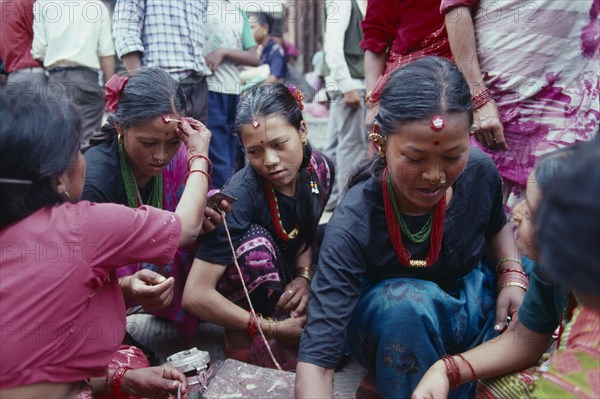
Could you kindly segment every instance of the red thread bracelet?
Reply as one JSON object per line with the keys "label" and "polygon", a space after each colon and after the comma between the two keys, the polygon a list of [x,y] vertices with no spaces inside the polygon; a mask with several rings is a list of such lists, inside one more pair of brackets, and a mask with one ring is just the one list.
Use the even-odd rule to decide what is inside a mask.
{"label": "red thread bracelet", "polygon": [[189,157],[188,162],[190,170],[191,168],[192,160],[202,158],[200,159],[205,159],[209,166],[209,169],[208,174],[212,175],[214,168],[214,166],[211,160],[207,157],[203,155],[199,154],[196,154]]}
{"label": "red thread bracelet", "polygon": [[121,393],[121,383],[124,376],[125,372],[131,369],[130,367],[119,367],[115,372],[112,377],[113,383],[112,382],[113,390],[113,396],[117,399],[127,399],[125,398],[129,396],[123,396]]}
{"label": "red thread bracelet", "polygon": [[188,172],[185,178],[184,184],[187,184],[187,181],[189,177],[192,173],[200,173],[204,175],[208,178],[209,184],[209,190],[213,189],[212,188],[212,181],[211,177],[207,172],[200,170],[195,169]]}

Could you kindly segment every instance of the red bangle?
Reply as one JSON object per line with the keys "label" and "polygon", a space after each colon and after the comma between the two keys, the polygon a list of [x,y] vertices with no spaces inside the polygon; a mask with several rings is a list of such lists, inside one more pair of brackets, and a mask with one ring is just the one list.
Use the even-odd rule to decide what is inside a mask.
{"label": "red bangle", "polygon": [[441,359],[444,363],[449,382],[449,388],[454,389],[460,385],[460,370],[453,356],[449,355],[444,355]]}
{"label": "red bangle", "polygon": [[112,377],[113,395],[116,399],[124,399],[128,397],[129,396],[123,396],[121,393],[121,382],[124,376],[125,372],[131,369],[130,367],[119,367],[115,372]]}
{"label": "red bangle", "polygon": [[246,335],[251,338],[257,335],[258,331],[258,317],[261,315],[258,315],[252,312],[249,312],[249,316],[248,323],[246,329]]}
{"label": "red bangle", "polygon": [[199,159],[200,158],[205,159],[209,166],[209,170],[207,174],[212,175],[214,168],[213,164],[209,158],[203,155],[199,154],[196,154],[191,156],[188,159],[189,168],[191,169],[191,165],[193,160],[195,159]]}
{"label": "red bangle", "polygon": [[518,269],[514,269],[508,268],[510,269],[505,269],[500,272],[500,275],[502,275],[506,273],[513,272],[518,273],[524,276],[528,279],[528,275],[523,271]]}
{"label": "red bangle", "polygon": [[189,177],[192,173],[200,173],[206,176],[208,180],[209,184],[209,190],[213,189],[212,188],[212,180],[210,174],[207,173],[207,172],[200,170],[195,169],[188,172],[185,178],[184,184],[187,184],[187,181]]}
{"label": "red bangle", "polygon": [[459,353],[459,354],[455,355],[457,356],[465,362],[469,368],[471,372],[473,377],[473,381],[477,381],[478,379],[477,375],[474,369],[471,364],[463,355]]}
{"label": "red bangle", "polygon": [[491,100],[492,100],[492,96],[490,91],[487,87],[481,92],[472,97],[472,104],[473,110],[479,109],[480,108]]}

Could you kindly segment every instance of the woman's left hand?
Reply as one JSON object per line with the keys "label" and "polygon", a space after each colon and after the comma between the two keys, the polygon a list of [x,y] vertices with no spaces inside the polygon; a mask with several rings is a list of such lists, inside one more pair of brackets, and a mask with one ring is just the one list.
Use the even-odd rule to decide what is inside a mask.
{"label": "woman's left hand", "polygon": [[293,317],[299,317],[305,314],[308,297],[309,285],[307,280],[302,277],[297,277],[288,284],[276,305],[276,309],[281,309],[288,313]]}
{"label": "woman's left hand", "polygon": [[[205,207],[203,222],[201,234],[205,234],[214,231],[217,227],[223,223],[223,218],[220,212],[208,206]],[[225,199],[219,205],[219,207],[225,214],[229,214],[231,210],[231,206]]]}
{"label": "woman's left hand", "polygon": [[496,306],[496,318],[494,328],[497,332],[501,332],[505,330],[508,325],[507,321],[508,316],[513,317],[520,307],[525,295],[525,291],[521,288],[514,286],[510,286],[502,289],[498,294]]}
{"label": "woman's left hand", "polygon": [[474,134],[477,141],[492,150],[508,150],[508,146],[505,139],[503,126],[501,121],[499,112],[496,104],[492,99],[474,112]]}

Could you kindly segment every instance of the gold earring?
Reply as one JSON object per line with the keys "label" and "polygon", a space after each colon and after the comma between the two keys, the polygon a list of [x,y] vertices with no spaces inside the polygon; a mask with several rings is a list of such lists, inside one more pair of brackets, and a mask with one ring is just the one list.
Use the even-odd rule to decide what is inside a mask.
{"label": "gold earring", "polygon": [[302,140],[302,144],[305,148],[307,146],[308,142],[309,141],[305,138],[303,138]]}
{"label": "gold earring", "polygon": [[368,139],[372,142],[382,158],[385,158],[385,150],[384,146],[386,142],[385,138],[380,134],[375,132],[371,132],[368,136]]}
{"label": "gold earring", "polygon": [[66,190],[65,189],[62,193],[66,200],[70,201],[71,197],[70,199],[70,195],[68,191]]}

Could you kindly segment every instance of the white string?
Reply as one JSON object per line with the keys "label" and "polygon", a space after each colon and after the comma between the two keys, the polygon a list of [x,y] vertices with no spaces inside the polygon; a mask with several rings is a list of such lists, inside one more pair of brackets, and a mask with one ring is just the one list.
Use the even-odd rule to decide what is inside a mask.
{"label": "white string", "polygon": [[274,364],[278,370],[283,371],[280,365],[275,358],[273,354],[266,338],[263,332],[261,327],[260,322],[254,309],[246,286],[243,277],[240,267],[238,263],[237,258],[227,225],[225,212],[223,210],[219,209],[223,222],[224,226],[232,252],[235,265],[239,274],[242,285],[250,308],[252,315],[257,322],[257,326],[260,334],[268,352]]}

